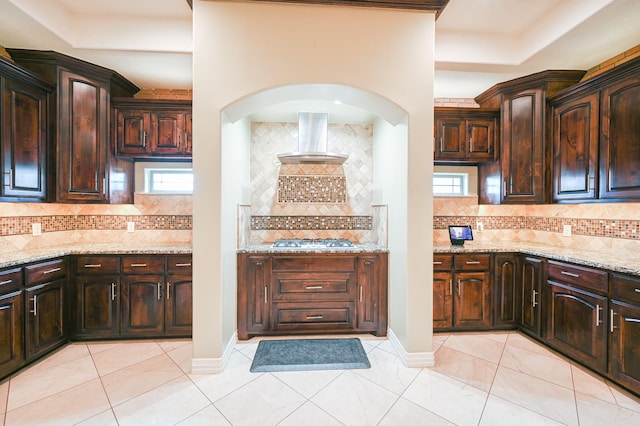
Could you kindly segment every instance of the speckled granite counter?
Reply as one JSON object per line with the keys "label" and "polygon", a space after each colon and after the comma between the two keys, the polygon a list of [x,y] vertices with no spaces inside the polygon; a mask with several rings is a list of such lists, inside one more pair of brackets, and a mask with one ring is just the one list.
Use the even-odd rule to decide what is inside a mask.
{"label": "speckled granite counter", "polygon": [[32,262],[41,261],[67,255],[86,254],[114,254],[119,255],[134,254],[188,254],[192,253],[192,245],[157,245],[149,244],[134,246],[130,244],[124,245],[109,243],[102,243],[100,244],[89,244],[62,246],[53,247],[53,248],[4,252],[0,253],[0,268],[16,266]]}
{"label": "speckled granite counter", "polygon": [[242,247],[237,250],[238,253],[268,253],[272,254],[279,253],[341,253],[356,253],[387,252],[389,251],[387,247],[381,245],[371,244],[357,244],[353,247],[314,248],[302,247],[283,247],[275,248],[270,245],[253,245]]}

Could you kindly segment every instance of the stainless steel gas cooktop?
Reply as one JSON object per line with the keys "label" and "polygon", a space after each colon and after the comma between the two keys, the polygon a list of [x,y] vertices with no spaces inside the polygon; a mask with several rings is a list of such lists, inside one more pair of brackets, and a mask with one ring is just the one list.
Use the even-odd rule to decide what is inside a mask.
{"label": "stainless steel gas cooktop", "polygon": [[346,239],[277,239],[272,245],[273,248],[346,248],[355,247],[353,243]]}

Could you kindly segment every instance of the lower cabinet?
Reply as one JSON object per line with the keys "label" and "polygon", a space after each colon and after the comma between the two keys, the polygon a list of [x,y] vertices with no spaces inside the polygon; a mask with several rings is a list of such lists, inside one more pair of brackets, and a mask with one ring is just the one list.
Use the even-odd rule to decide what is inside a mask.
{"label": "lower cabinet", "polygon": [[75,261],[75,280],[76,286],[74,320],[75,327],[72,334],[73,338],[109,337],[119,334],[119,327],[120,299],[118,295],[120,291],[120,258],[116,256],[76,256]]}
{"label": "lower cabinet", "polygon": [[164,329],[164,279],[163,275],[124,275],[122,279],[122,292],[121,299],[122,303],[121,326],[121,332],[123,336],[140,336],[161,335]]}
{"label": "lower cabinet", "polygon": [[609,307],[609,323],[608,327],[609,337],[609,372],[612,379],[640,395],[640,278],[627,276],[613,273],[611,279],[611,299]]}
{"label": "lower cabinet", "polygon": [[493,279],[494,299],[494,328],[513,328],[517,327],[520,320],[520,277],[519,258],[518,254],[512,253],[499,253],[494,255],[494,275]]}
{"label": "lower cabinet", "polygon": [[544,273],[544,260],[540,258],[523,255],[520,262],[521,309],[520,330],[533,337],[540,338],[542,334],[542,308],[543,304],[542,299],[543,295]]}
{"label": "lower cabinet", "polygon": [[344,254],[340,253],[313,254],[297,253],[289,255],[279,254],[264,255],[240,253],[238,257],[238,285],[237,304],[238,338],[243,341],[255,335],[345,332],[370,332],[380,336],[386,335],[387,319],[387,253]]}
{"label": "lower cabinet", "polygon": [[23,346],[24,336],[23,323],[24,319],[23,308],[23,293],[21,288],[17,290],[4,294],[0,293],[0,380],[21,366],[24,362],[24,353]]}

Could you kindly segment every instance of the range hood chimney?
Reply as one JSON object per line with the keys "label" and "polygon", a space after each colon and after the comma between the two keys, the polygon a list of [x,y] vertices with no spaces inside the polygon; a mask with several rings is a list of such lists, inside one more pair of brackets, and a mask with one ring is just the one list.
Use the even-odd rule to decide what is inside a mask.
{"label": "range hood chimney", "polygon": [[298,112],[298,152],[285,153],[277,155],[279,160],[282,164],[303,164],[307,163],[316,164],[343,164],[348,157],[348,155],[333,153],[327,151],[327,141],[328,113],[320,113]]}

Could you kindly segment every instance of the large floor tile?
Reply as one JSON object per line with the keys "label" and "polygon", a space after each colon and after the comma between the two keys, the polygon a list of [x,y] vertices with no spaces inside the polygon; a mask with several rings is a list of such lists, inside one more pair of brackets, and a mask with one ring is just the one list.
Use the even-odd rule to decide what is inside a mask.
{"label": "large floor tile", "polygon": [[167,354],[186,375],[191,372],[193,353],[193,347],[191,343],[177,347],[168,351],[167,350]]}
{"label": "large floor tile", "polygon": [[86,420],[110,408],[109,403],[99,379],[94,380],[40,399],[7,412],[5,426],[21,426],[34,425],[42,426],[71,425]]}
{"label": "large floor tile", "polygon": [[213,405],[209,405],[181,422],[177,425],[184,426],[232,426],[225,418]]}
{"label": "large floor tile", "polygon": [[78,423],[73,426],[118,426],[118,424],[112,409],[110,408],[88,419]]}
{"label": "large floor tile", "polygon": [[390,391],[350,371],[346,371],[312,398],[311,401],[343,423],[351,425],[366,425],[377,424],[399,397]]}
{"label": "large floor tile", "polygon": [[416,404],[401,397],[391,408],[380,422],[378,426],[397,426],[401,425],[422,426],[455,426],[454,424]]}
{"label": "large floor tile", "polygon": [[582,393],[607,402],[615,404],[616,402],[615,398],[611,389],[604,378],[600,377],[580,366],[573,364],[572,363],[571,368],[573,379],[573,385],[576,390]]}
{"label": "large floor tile", "polygon": [[632,410],[640,413],[640,397],[635,396],[626,391],[624,391],[612,384],[609,384],[610,390],[614,397],[617,404],[621,406]]}
{"label": "large floor tile", "polygon": [[89,347],[97,369],[100,375],[103,376],[145,360],[155,357],[164,353],[160,346],[154,341],[133,341],[129,342],[121,342],[106,349],[101,350],[96,353],[92,352],[92,346]]}
{"label": "large floor tile", "polygon": [[340,375],[344,373],[344,370],[320,370],[316,371],[300,371],[276,372],[270,373],[274,376],[302,395],[306,398],[310,398],[319,392],[323,388],[338,377]]}
{"label": "large floor tile", "polygon": [[605,425],[628,426],[635,426],[640,425],[640,412],[635,411],[613,404],[601,400],[593,397],[576,392],[577,406],[580,426],[596,426]]}
{"label": "large floor tile", "polygon": [[136,426],[148,424],[173,425],[183,421],[207,406],[211,403],[187,377],[183,376],[127,401],[122,404],[113,407],[119,426],[131,425]]}
{"label": "large floor tile", "polygon": [[431,370],[458,380],[464,383],[475,387],[483,391],[488,392],[491,387],[498,365],[480,358],[455,350],[443,346],[435,355],[435,366],[429,368]]}
{"label": "large floor tile", "polygon": [[166,352],[170,352],[176,349],[181,348],[185,346],[192,346],[192,339],[171,339],[169,340],[156,340],[156,343]]}
{"label": "large floor tile", "polygon": [[487,393],[464,383],[425,368],[402,396],[408,400],[457,425],[477,425],[481,417],[483,407],[487,398]]}
{"label": "large floor tile", "polygon": [[535,341],[531,338],[520,333],[512,333],[508,335],[506,343],[507,347],[511,346],[515,347],[539,354],[557,358],[560,358],[556,353],[539,343]]}
{"label": "large floor tile", "polygon": [[513,346],[506,346],[500,364],[500,365],[543,380],[568,388],[573,388],[573,379],[571,366],[568,362],[556,357],[552,357]]}
{"label": "large floor tile", "polygon": [[0,417],[1,419],[6,410],[9,391],[9,380],[7,380],[3,382],[0,382]]}
{"label": "large floor tile", "polygon": [[218,374],[198,375],[189,375],[190,378],[207,397],[210,401],[215,402],[250,382],[260,377],[263,373],[250,373],[251,360],[235,350],[231,355],[227,364],[222,372]]}
{"label": "large floor tile", "polygon": [[213,404],[233,425],[246,425],[267,426],[277,424],[301,406],[305,401],[304,397],[270,374],[264,374]]}
{"label": "large floor tile", "polygon": [[74,343],[65,346],[52,353],[30,366],[28,370],[24,372],[27,374],[38,374],[45,370],[49,370],[52,368],[90,356],[90,354],[86,344],[82,343]]}
{"label": "large floor tile", "polygon": [[183,373],[177,365],[170,359],[168,355],[164,353],[155,357],[116,371],[102,377],[103,385],[112,405],[118,405],[166,383],[183,376]]}
{"label": "large floor tile", "polygon": [[46,370],[41,370],[35,373],[28,369],[11,378],[9,395],[7,407],[7,411],[10,411],[33,402],[99,378],[91,357],[84,357],[71,362],[61,364]]}
{"label": "large floor tile", "polygon": [[402,394],[419,373],[421,369],[404,367],[398,356],[392,354],[382,349],[378,348],[370,352],[368,356],[371,366],[369,369],[355,369],[351,371],[385,388],[398,395]]}
{"label": "large floor tile", "polygon": [[456,350],[493,363],[498,364],[499,362],[505,345],[503,341],[496,340],[494,335],[472,334],[453,334],[443,343],[443,347]]}
{"label": "large floor tile", "polygon": [[497,371],[493,386],[491,390],[491,394],[533,411],[567,425],[578,425],[574,393],[574,389],[569,389],[522,373],[518,371],[500,366]]}
{"label": "large floor tile", "polygon": [[278,426],[315,426],[319,425],[326,426],[340,426],[343,424],[337,420],[314,404],[310,402],[306,402],[300,407],[284,419],[282,422],[278,423]]}
{"label": "large floor tile", "polygon": [[494,396],[489,396],[480,421],[480,426],[507,426],[520,425],[533,426],[537,425],[554,426],[561,426],[563,423],[558,422],[528,409],[505,400]]}

